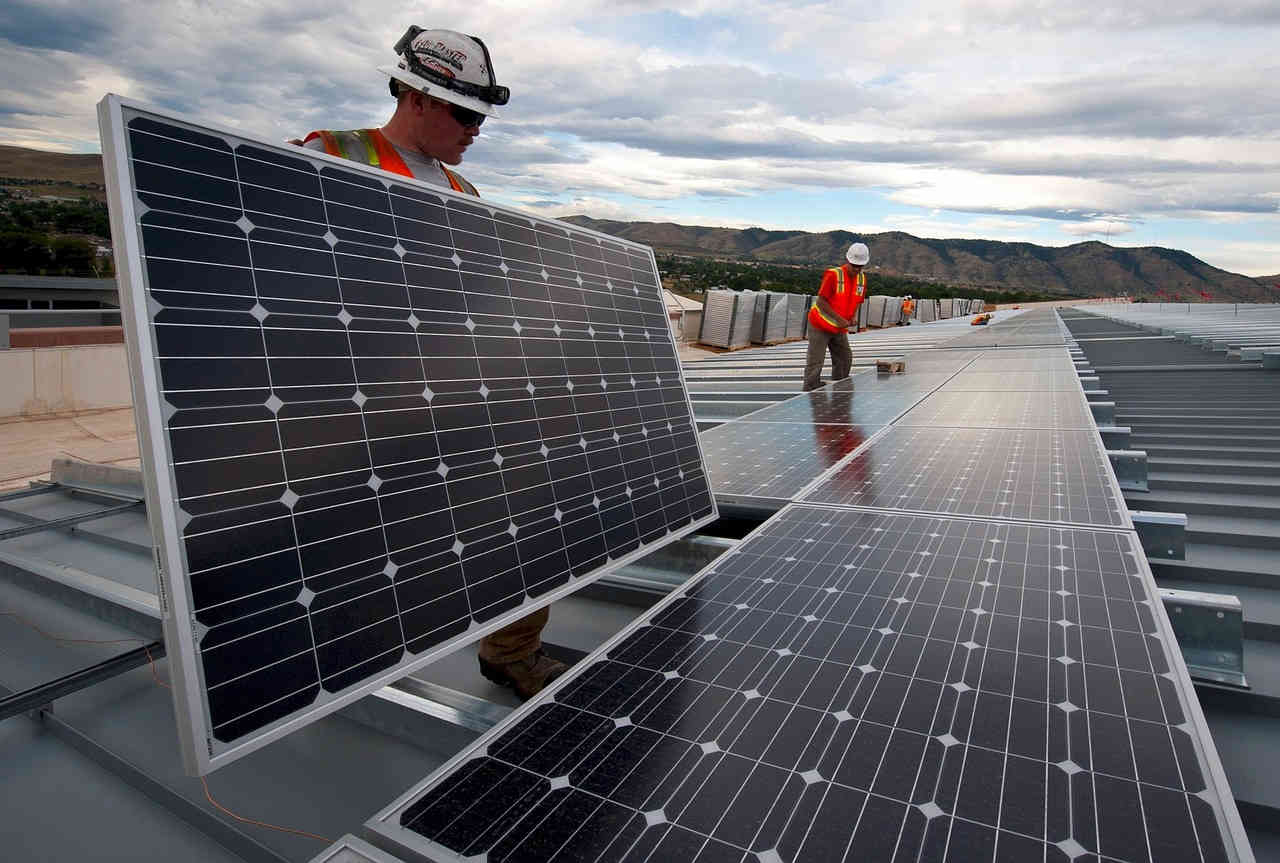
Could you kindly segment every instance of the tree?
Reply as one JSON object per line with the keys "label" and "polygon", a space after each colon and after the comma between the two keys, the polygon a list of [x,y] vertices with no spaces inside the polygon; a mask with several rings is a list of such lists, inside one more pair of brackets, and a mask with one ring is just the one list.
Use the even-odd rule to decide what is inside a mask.
{"label": "tree", "polygon": [[38,274],[52,265],[53,259],[47,236],[29,231],[10,231],[0,232],[0,268],[11,271]]}
{"label": "tree", "polygon": [[54,267],[64,275],[83,275],[94,272],[95,254],[93,246],[85,239],[74,237],[55,237],[50,244],[52,253]]}

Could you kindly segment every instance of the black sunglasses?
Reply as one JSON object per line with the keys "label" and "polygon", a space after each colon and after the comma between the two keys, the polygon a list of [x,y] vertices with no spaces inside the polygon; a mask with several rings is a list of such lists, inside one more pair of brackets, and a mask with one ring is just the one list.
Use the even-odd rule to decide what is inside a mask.
{"label": "black sunglasses", "polygon": [[452,116],[463,128],[480,127],[486,118],[485,114],[451,103],[446,102]]}

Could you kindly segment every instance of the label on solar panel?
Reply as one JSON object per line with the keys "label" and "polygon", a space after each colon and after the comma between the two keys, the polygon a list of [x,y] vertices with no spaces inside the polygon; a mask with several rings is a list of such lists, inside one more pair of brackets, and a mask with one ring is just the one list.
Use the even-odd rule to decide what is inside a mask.
{"label": "label on solar panel", "polygon": [[293,147],[276,146],[197,126],[107,97],[99,109],[149,505],[173,613],[166,622],[181,737],[189,767],[204,773],[576,588],[587,581],[710,520],[715,511],[650,249]]}
{"label": "label on solar panel", "polygon": [[1133,533],[792,505],[575,668],[561,681],[370,821],[368,827],[407,853],[433,860],[696,861],[791,863],[798,861],[955,861],[961,863],[1097,860],[1213,863],[1253,859],[1143,553]]}

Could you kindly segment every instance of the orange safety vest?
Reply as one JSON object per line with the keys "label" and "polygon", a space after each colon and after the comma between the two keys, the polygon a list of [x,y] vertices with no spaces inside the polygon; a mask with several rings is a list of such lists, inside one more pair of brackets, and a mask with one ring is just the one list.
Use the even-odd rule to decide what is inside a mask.
{"label": "orange safety vest", "polygon": [[913,314],[915,306],[914,300],[904,300],[902,308],[902,314],[905,316],[909,316]]}
{"label": "orange safety vest", "polygon": [[[827,298],[834,311],[852,322],[859,304],[864,299],[866,281],[864,272],[858,272],[853,289],[847,289],[844,267],[840,266],[826,271],[835,273],[836,284],[833,296]],[[840,326],[823,314],[816,302],[810,308],[808,318],[809,324],[827,332],[837,333],[847,331],[846,327]]]}
{"label": "orange safety vest", "polygon": [[[407,177],[414,177],[411,171],[394,147],[378,129],[361,129],[342,131],[321,130],[311,132],[304,140],[304,144],[319,137],[323,142],[327,154],[365,164]],[[454,191],[479,197],[476,188],[458,174],[441,163],[440,167]]]}

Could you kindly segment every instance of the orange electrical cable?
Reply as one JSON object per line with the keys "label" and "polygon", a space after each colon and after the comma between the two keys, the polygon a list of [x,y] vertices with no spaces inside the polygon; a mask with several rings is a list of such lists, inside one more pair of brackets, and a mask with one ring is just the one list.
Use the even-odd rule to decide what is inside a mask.
{"label": "orange electrical cable", "polygon": [[167,689],[172,689],[171,685],[161,680],[158,674],[156,663],[149,650],[149,646],[144,646],[144,650],[148,658],[153,679],[156,684]]}
{"label": "orange electrical cable", "polygon": [[326,837],[305,831],[279,826],[245,817],[235,813],[218,803],[212,796],[208,787],[205,777],[201,776],[200,780],[204,788],[206,799],[219,811],[240,822],[286,833],[298,835],[318,840],[330,844],[335,841]]}

